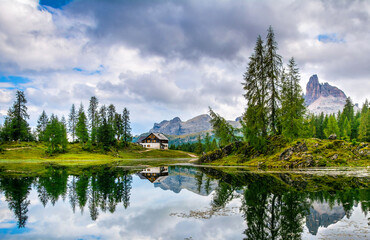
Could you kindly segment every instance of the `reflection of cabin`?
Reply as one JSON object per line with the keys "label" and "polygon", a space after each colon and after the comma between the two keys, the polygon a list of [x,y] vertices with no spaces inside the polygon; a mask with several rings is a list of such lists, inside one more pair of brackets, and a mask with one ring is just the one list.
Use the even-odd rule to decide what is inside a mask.
{"label": "reflection of cabin", "polygon": [[157,149],[168,149],[168,138],[162,134],[160,133],[150,133],[147,137],[141,138],[137,141],[139,144],[146,148]]}
{"label": "reflection of cabin", "polygon": [[168,175],[168,167],[153,167],[151,168],[147,168],[138,173],[139,177],[148,179],[150,182],[155,183],[160,182],[165,179]]}

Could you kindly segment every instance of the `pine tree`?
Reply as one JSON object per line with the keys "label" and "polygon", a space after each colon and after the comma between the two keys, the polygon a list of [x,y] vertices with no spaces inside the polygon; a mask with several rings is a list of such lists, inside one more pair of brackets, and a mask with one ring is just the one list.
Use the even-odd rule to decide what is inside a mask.
{"label": "pine tree", "polygon": [[117,141],[119,141],[121,137],[121,136],[123,133],[123,118],[121,114],[116,113],[114,117],[114,123],[113,127],[115,135],[117,139]]}
{"label": "pine tree", "polygon": [[331,115],[328,120],[328,122],[327,126],[324,130],[324,132],[326,136],[327,137],[328,137],[332,134],[336,134],[338,137],[339,135],[340,130],[338,126],[337,121],[334,115]]}
{"label": "pine tree", "polygon": [[27,112],[27,105],[26,107],[27,100],[26,100],[24,92],[18,90],[16,93],[16,99],[13,105],[8,111],[8,120],[9,122],[7,126],[11,128],[6,131],[10,134],[9,139],[12,140],[20,140],[22,141],[31,139],[30,138],[30,130],[27,121],[28,118],[29,120],[29,116]]}
{"label": "pine tree", "polygon": [[96,133],[98,125],[98,100],[94,95],[90,100],[89,107],[88,111],[89,123],[91,138],[91,142],[94,143],[96,142]]}
{"label": "pine tree", "polygon": [[111,125],[109,123],[108,125],[107,119],[104,118],[101,123],[97,131],[97,138],[98,142],[100,145],[104,150],[108,150],[110,146],[112,146],[115,144],[114,131]]}
{"label": "pine tree", "polygon": [[197,154],[201,154],[203,151],[203,145],[201,140],[201,136],[199,135],[198,134],[196,147],[195,151]]}
{"label": "pine tree", "polygon": [[211,139],[209,133],[207,132],[205,137],[204,140],[204,146],[205,152],[207,152],[211,151]]}
{"label": "pine tree", "polygon": [[277,129],[279,109],[280,99],[279,93],[280,77],[282,66],[282,61],[281,56],[277,54],[277,43],[275,40],[275,35],[271,26],[270,26],[268,30],[266,41],[266,53],[264,59],[264,69],[266,72],[267,85],[268,93],[268,97],[267,102],[270,114],[269,117],[269,125],[273,135],[277,134]]}
{"label": "pine tree", "polygon": [[62,132],[61,125],[59,122],[58,117],[53,114],[52,114],[48,123],[46,127],[45,136],[45,140],[47,141],[48,145],[48,149],[47,151],[51,154],[52,154],[59,151],[59,145],[61,144],[62,140]]}
{"label": "pine tree", "polygon": [[70,111],[68,124],[69,126],[69,133],[71,134],[72,138],[72,142],[74,142],[75,141],[76,131],[77,118],[78,118],[75,108],[75,106],[73,103]]}
{"label": "pine tree", "polygon": [[366,141],[370,142],[370,112],[368,100],[366,98],[366,100],[361,110],[361,115],[359,129],[359,137],[358,137],[360,141]]}
{"label": "pine tree", "polygon": [[[287,74],[283,78],[282,84],[281,99],[281,114],[281,120],[283,135],[289,138],[294,139],[300,136],[300,131],[303,126],[303,118],[305,111],[304,99],[302,95],[302,90],[299,83],[300,79],[299,71],[293,57],[291,58],[288,65],[288,70]],[[314,126],[314,122],[312,118],[311,121],[312,127]]]}
{"label": "pine tree", "polygon": [[48,123],[49,119],[44,110],[43,111],[38,120],[37,128],[38,140],[40,141],[44,141],[45,139],[45,133],[46,127]]}
{"label": "pine tree", "polygon": [[78,113],[78,117],[76,125],[76,135],[79,141],[80,142],[84,145],[88,140],[89,139],[87,125],[87,120],[82,103],[81,104]]}
{"label": "pine tree", "polygon": [[209,113],[211,118],[210,122],[212,126],[215,137],[219,139],[219,141],[220,145],[224,146],[228,144],[237,140],[237,138],[235,134],[235,130],[224,118],[217,114],[209,107]]}
{"label": "pine tree", "polygon": [[254,50],[254,52],[249,59],[247,70],[244,75],[243,89],[247,92],[243,95],[247,101],[247,107],[246,111],[243,115],[243,132],[244,136],[249,143],[258,148],[262,147],[267,136],[267,124],[268,120],[267,113],[267,83],[264,58],[265,52],[262,39],[258,36]]}
{"label": "pine tree", "polygon": [[342,137],[343,139],[348,141],[350,140],[351,132],[351,127],[350,122],[347,117],[346,117],[343,124]]}
{"label": "pine tree", "polygon": [[122,116],[122,141],[124,145],[124,146],[128,146],[129,142],[131,142],[132,138],[131,132],[130,119],[129,114],[130,114],[127,108],[124,108]]}
{"label": "pine tree", "polygon": [[115,106],[112,104],[111,103],[108,107],[107,114],[108,120],[108,124],[110,124],[113,128],[114,123],[114,119],[116,112]]}

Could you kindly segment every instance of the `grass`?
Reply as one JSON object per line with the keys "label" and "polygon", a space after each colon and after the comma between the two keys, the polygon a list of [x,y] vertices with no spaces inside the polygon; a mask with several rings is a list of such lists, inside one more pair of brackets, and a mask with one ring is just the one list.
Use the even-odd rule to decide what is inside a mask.
{"label": "grass", "polygon": [[49,166],[57,166],[71,169],[75,168],[78,169],[96,166],[127,166],[131,167],[157,166],[188,162],[191,158],[188,153],[176,150],[151,150],[145,149],[139,146],[132,145],[127,148],[118,150],[114,149],[108,152],[104,152],[96,147],[91,151],[87,151],[79,144],[69,144],[67,152],[55,154],[51,156],[46,153],[47,146],[45,144],[32,142],[27,143],[23,142],[19,143],[12,142],[1,145],[4,150],[0,153],[0,172],[10,172],[17,174],[25,172],[32,173],[44,173]]}
{"label": "grass", "polygon": [[[349,142],[338,140],[330,141],[332,140],[308,139],[299,139],[299,140],[282,144],[272,143],[273,147],[273,151],[266,155],[262,155],[249,154],[253,156],[247,156],[245,153],[245,149],[239,149],[233,152],[232,154],[205,164],[209,165],[220,166],[239,166],[258,167],[281,168],[304,167],[340,167],[344,166],[359,167],[366,167],[370,166],[370,143],[363,143],[355,145]],[[280,155],[284,150],[297,144],[297,142],[304,142],[306,145],[308,150],[303,152],[296,152],[287,160],[279,160]]]}

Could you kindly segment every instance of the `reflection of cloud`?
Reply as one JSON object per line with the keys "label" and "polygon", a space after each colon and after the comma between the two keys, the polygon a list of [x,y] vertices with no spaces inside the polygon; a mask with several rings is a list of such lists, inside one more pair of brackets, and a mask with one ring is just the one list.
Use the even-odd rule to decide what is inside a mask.
{"label": "reflection of cloud", "polygon": [[[60,199],[53,207],[50,203],[44,208],[38,198],[37,193],[34,189],[29,196],[31,203],[28,214],[29,220],[26,227],[31,230],[21,235],[13,235],[12,238],[17,239],[96,239],[96,238],[105,239],[183,239],[187,237],[192,237],[195,239],[241,239],[244,226],[243,222],[239,216],[223,217],[213,217],[207,220],[191,219],[185,219],[169,215],[173,212],[188,212],[191,210],[201,210],[208,209],[212,196],[204,197],[185,190],[178,194],[168,191],[164,191],[158,188],[154,188],[150,182],[141,180],[134,175],[131,193],[131,203],[129,208],[124,209],[121,202],[114,213],[103,212],[99,209],[99,216],[96,221],[92,221],[86,206],[83,216],[77,211],[74,215],[67,199],[65,202]],[[2,209],[9,214],[6,202],[0,201],[0,217]],[[236,201],[229,206],[239,206],[240,202]],[[14,218],[11,214],[10,219]],[[196,201],[197,205],[193,206]]]}

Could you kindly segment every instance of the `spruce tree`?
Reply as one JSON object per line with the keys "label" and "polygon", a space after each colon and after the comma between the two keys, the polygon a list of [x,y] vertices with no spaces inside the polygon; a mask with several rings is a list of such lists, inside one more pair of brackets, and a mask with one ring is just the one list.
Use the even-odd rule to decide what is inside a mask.
{"label": "spruce tree", "polygon": [[235,134],[235,129],[222,117],[218,114],[216,114],[209,106],[209,112],[211,119],[210,121],[215,137],[219,139],[219,141],[220,145],[224,146],[237,140],[237,138]]}
{"label": "spruce tree", "polygon": [[98,99],[94,96],[92,97],[91,97],[88,110],[89,123],[91,138],[91,142],[94,143],[96,142],[96,133],[98,125]]}
{"label": "spruce tree", "polygon": [[45,133],[46,127],[48,123],[49,119],[44,110],[43,111],[38,120],[37,129],[36,127],[37,131],[38,139],[40,141],[44,141],[45,139]]}
{"label": "spruce tree", "polygon": [[27,112],[27,105],[26,107],[27,100],[26,100],[24,92],[18,90],[16,93],[16,99],[13,105],[8,111],[9,125],[10,129],[8,129],[8,133],[10,134],[9,139],[12,140],[22,140],[20,141],[29,140],[30,138],[30,130],[27,121],[28,118],[29,120],[29,116]]}
{"label": "spruce tree", "polygon": [[262,39],[258,36],[254,50],[254,52],[249,59],[247,70],[244,75],[243,89],[247,92],[243,95],[247,101],[247,107],[246,111],[243,115],[243,134],[247,141],[255,147],[259,148],[263,147],[267,136],[267,124],[268,120],[267,113],[267,83],[266,74],[264,66],[265,62],[264,58],[265,52]]}
{"label": "spruce tree", "polygon": [[204,146],[205,152],[207,152],[211,151],[211,139],[209,133],[207,132],[205,137],[204,140]]}
{"label": "spruce tree", "polygon": [[282,61],[281,57],[277,52],[278,47],[275,39],[275,35],[271,26],[270,26],[268,30],[266,41],[264,63],[264,69],[266,73],[268,96],[267,102],[269,111],[269,125],[273,135],[277,134],[277,128],[280,100],[279,91],[280,81],[282,66]]}
{"label": "spruce tree", "polygon": [[347,117],[346,117],[343,124],[342,137],[343,139],[348,141],[350,140],[351,132],[351,127],[350,122]]}
{"label": "spruce tree", "polygon": [[122,116],[122,144],[123,142],[124,146],[128,146],[129,142],[131,142],[132,138],[131,132],[130,119],[129,114],[130,114],[127,108],[124,108]]}
{"label": "spruce tree", "polygon": [[87,126],[87,120],[82,103],[81,104],[78,112],[78,116],[76,126],[76,135],[79,141],[80,142],[84,145],[88,140],[89,138]]}
{"label": "spruce tree", "polygon": [[332,134],[337,134],[335,135],[339,136],[340,129],[339,129],[337,121],[334,115],[330,115],[329,119],[328,117],[328,122],[327,126],[324,130],[324,132],[327,138]]}
{"label": "spruce tree", "polygon": [[201,154],[203,151],[203,145],[201,140],[201,136],[199,135],[198,135],[197,140],[195,152],[198,154]]}
{"label": "spruce tree", "polygon": [[358,137],[360,141],[366,141],[370,142],[370,112],[368,100],[366,98],[366,100],[361,110],[361,114]]}
{"label": "spruce tree", "polygon": [[75,140],[76,134],[76,128],[77,120],[78,116],[75,109],[75,105],[73,103],[70,111],[68,124],[69,126],[69,133],[70,133],[72,138],[72,142],[76,141]]}
{"label": "spruce tree", "polygon": [[[283,135],[291,139],[294,139],[300,136],[300,132],[302,128],[305,110],[304,99],[302,95],[302,90],[299,83],[300,79],[299,71],[293,57],[291,58],[288,65],[287,73],[283,78],[282,84],[281,99],[281,120]],[[312,118],[310,124],[314,128],[314,119]]]}

